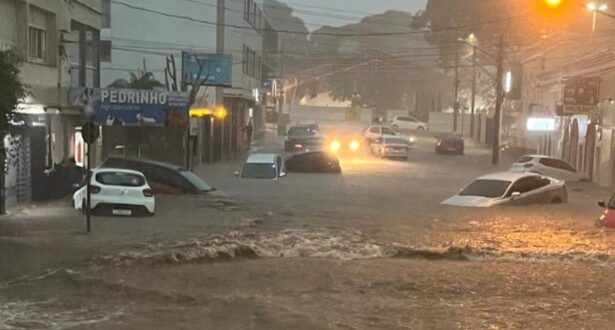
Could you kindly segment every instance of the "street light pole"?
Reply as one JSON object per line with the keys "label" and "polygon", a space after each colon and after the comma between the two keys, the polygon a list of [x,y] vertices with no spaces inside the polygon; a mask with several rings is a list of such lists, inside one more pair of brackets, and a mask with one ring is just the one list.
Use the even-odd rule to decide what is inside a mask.
{"label": "street light pole", "polygon": [[496,84],[496,100],[495,109],[493,137],[492,150],[492,165],[498,165],[500,158],[500,134],[501,112],[502,103],[504,94],[503,93],[502,83],[503,73],[503,40],[501,36],[500,38],[498,49],[497,63]]}
{"label": "street light pole", "polygon": [[458,95],[459,83],[458,73],[459,65],[459,52],[457,51],[455,55],[455,71],[454,92],[453,117],[453,132],[457,132],[458,113],[459,109]]}
{"label": "street light pole", "polygon": [[474,45],[472,46],[473,50],[473,62],[472,77],[471,106],[470,129],[470,137],[474,139],[475,110],[476,88],[477,82],[476,69],[477,65],[476,50],[476,46]]}
{"label": "street light pole", "polygon": [[608,5],[605,3],[600,3],[600,4],[593,2],[589,2],[586,6],[591,12],[592,10],[592,33],[596,31],[597,19],[597,15],[598,11],[603,12],[604,12],[608,9]]}

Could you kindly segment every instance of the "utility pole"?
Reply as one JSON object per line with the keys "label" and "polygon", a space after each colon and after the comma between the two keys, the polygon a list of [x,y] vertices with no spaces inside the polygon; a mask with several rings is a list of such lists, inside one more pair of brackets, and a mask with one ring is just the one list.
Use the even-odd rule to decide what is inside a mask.
{"label": "utility pole", "polygon": [[494,122],[493,138],[492,151],[492,165],[496,165],[499,164],[500,152],[500,133],[501,113],[501,109],[504,95],[502,89],[503,67],[503,40],[501,36],[500,38],[498,49],[497,63],[496,84],[496,100]]}
{"label": "utility pole", "polygon": [[477,50],[475,45],[472,46],[473,50],[473,58],[472,81],[472,89],[471,94],[472,92],[471,101],[471,106],[470,129],[470,138],[474,138],[475,111],[476,88],[477,82],[477,74],[476,69],[477,65],[476,50]]}
{"label": "utility pole", "polygon": [[453,116],[453,132],[457,132],[458,114],[459,116],[458,110],[459,112],[460,105],[458,101],[459,79],[458,75],[459,73],[459,52],[457,51],[455,55],[455,70],[454,93]]}
{"label": "utility pole", "polygon": [[[226,26],[225,14],[226,10],[225,5],[225,0],[217,0],[217,15],[216,38],[216,50],[218,54],[223,54],[225,51],[225,24]],[[224,151],[225,119],[220,119],[220,126],[221,132],[220,149],[221,151],[220,156],[221,160],[224,159]],[[223,87],[216,87],[215,90],[216,106],[223,106],[224,99],[223,95],[224,89]],[[211,129],[214,130],[214,126],[212,123]],[[213,139],[210,145],[213,146]]]}
{"label": "utility pole", "polygon": [[277,90],[283,93],[277,93],[276,98],[277,113],[278,131],[278,135],[282,136],[285,135],[287,123],[284,114],[284,108],[285,92],[284,90],[286,86],[284,78],[285,72],[285,49],[284,45],[283,40],[280,40],[280,71]]}

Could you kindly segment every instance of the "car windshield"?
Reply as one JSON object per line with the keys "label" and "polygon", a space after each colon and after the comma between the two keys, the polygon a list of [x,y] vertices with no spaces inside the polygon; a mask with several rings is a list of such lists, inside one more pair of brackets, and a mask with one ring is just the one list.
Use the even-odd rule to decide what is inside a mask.
{"label": "car windshield", "polygon": [[288,135],[292,137],[312,137],[316,135],[316,130],[313,129],[309,127],[291,127],[289,130]]}
{"label": "car windshield", "polygon": [[473,182],[465,188],[458,194],[461,196],[472,196],[494,198],[499,197],[503,197],[511,183],[511,181],[497,180],[488,180],[480,179]]}
{"label": "car windshield", "polygon": [[242,178],[267,179],[273,179],[277,177],[277,168],[275,164],[267,163],[246,163],[241,174]]}
{"label": "car windshield", "polygon": [[533,160],[533,158],[529,156],[523,156],[519,158],[516,162],[517,163],[525,163],[529,162]]}
{"label": "car windshield", "polygon": [[102,172],[96,174],[95,178],[97,182],[106,185],[116,186],[135,187],[140,187],[145,185],[145,179],[143,176],[136,174],[120,172]]}
{"label": "car windshield", "polygon": [[216,190],[216,189],[207,184],[203,179],[191,171],[183,170],[179,173],[197,188],[196,189],[203,192],[207,192]]}

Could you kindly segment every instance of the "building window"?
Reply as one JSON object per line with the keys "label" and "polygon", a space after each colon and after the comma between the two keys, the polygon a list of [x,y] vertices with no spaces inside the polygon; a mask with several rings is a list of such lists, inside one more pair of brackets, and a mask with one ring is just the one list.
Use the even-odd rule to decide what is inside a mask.
{"label": "building window", "polygon": [[100,48],[100,61],[103,62],[111,62],[111,56],[112,42],[109,40],[100,40],[99,44]]}
{"label": "building window", "polygon": [[43,63],[46,62],[46,56],[47,36],[45,30],[30,26],[29,29],[29,60],[35,62]]}
{"label": "building window", "polygon": [[260,32],[261,27],[262,15],[262,11],[258,5],[254,0],[244,0],[244,17],[247,22],[259,32]]}
{"label": "building window", "polygon": [[260,80],[262,73],[262,61],[261,57],[257,54],[258,53],[247,46],[245,44],[243,47],[242,61],[243,67],[243,73],[249,76]]}

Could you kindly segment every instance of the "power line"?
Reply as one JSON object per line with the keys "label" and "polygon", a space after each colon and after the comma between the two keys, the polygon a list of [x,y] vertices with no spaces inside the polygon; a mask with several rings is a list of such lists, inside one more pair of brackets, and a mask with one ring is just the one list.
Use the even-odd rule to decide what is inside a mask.
{"label": "power line", "polygon": [[[171,14],[152,9],[133,5],[117,0],[111,0],[115,4],[122,5],[135,10],[139,10],[152,13],[163,16],[189,21],[194,23],[226,27],[244,30],[250,30],[264,32],[273,32],[304,35],[315,36],[348,37],[368,37],[391,36],[400,36],[417,34],[434,33],[459,30],[509,21],[515,18],[513,16],[502,19],[482,22],[460,26],[448,27],[440,29],[434,30],[401,31],[395,32],[354,33],[313,32],[296,31],[279,29],[256,28],[251,26],[238,25],[234,24],[220,24],[211,21],[199,19],[184,15],[179,15]],[[526,16],[524,15],[516,17]]]}

